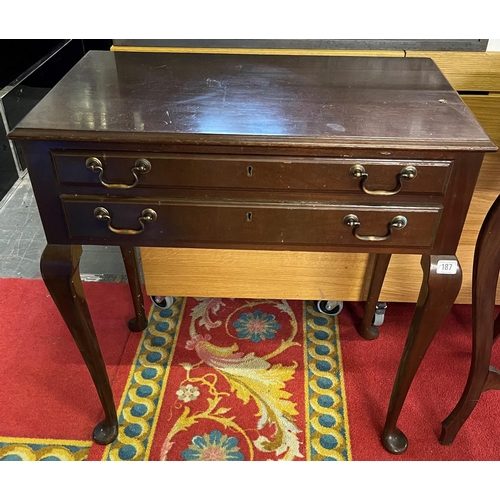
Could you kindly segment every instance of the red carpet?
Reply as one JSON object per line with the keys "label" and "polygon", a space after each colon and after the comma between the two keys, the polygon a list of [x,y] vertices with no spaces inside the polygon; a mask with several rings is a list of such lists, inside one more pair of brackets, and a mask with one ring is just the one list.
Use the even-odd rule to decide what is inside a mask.
{"label": "red carpet", "polygon": [[[10,279],[0,281],[0,313],[2,318],[0,403],[4,411],[0,432],[0,460],[408,460],[498,460],[500,456],[500,435],[495,426],[500,394],[493,391],[485,394],[450,448],[439,445],[440,423],[454,407],[465,384],[469,363],[471,319],[469,306],[455,306],[429,350],[409,394],[399,425],[410,441],[407,453],[395,457],[384,450],[379,440],[398,363],[414,306],[390,303],[379,339],[371,342],[361,339],[354,329],[363,305],[346,303],[337,321],[317,313],[310,302],[178,299],[169,310],[152,309],[148,329],[142,334],[129,332],[125,324],[133,312],[126,284],[85,283],[86,292],[119,410],[120,434],[116,442],[106,447],[90,443],[91,432],[103,414],[90,378],[72,339],[41,281]],[[500,366],[500,356],[493,359]]]}
{"label": "red carpet", "polygon": [[[0,404],[3,409],[3,416],[0,425],[0,457],[5,456],[12,448],[11,444],[17,445],[17,453],[26,459],[40,459],[54,457],[69,458],[76,453],[83,458],[87,455],[91,442],[91,432],[95,424],[102,417],[99,400],[86,367],[72,338],[41,280],[0,279],[0,314],[1,320],[0,351],[2,355],[0,366]],[[111,381],[114,380],[129,334],[126,322],[133,313],[128,286],[120,284],[83,283]]]}
{"label": "red carpet", "polygon": [[[413,312],[414,305],[390,303],[379,338],[370,342],[360,338],[353,325],[361,315],[362,303],[345,304],[342,314],[338,315],[339,321],[353,460],[500,460],[500,428],[498,424],[498,415],[500,408],[500,391],[483,392],[476,407],[451,446],[441,446],[438,441],[441,431],[441,424],[457,403],[465,386],[470,363],[472,306],[460,305],[454,306],[437,334],[424,359],[411,387],[398,424],[400,429],[406,434],[410,445],[404,455],[394,456],[384,452],[378,438],[382,431],[393,382]],[[500,346],[496,346],[491,363],[500,367]]]}

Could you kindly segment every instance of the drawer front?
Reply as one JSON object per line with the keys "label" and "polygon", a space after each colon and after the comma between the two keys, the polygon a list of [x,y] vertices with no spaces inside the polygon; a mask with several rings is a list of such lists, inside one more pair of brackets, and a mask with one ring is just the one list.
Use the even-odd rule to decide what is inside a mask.
{"label": "drawer front", "polygon": [[[83,201],[68,196],[62,198],[71,237],[79,241],[85,239],[89,243],[111,243],[125,238],[135,245],[192,246],[213,246],[229,248],[266,246],[280,248],[300,246],[307,247],[358,246],[362,248],[385,246],[416,247],[430,247],[433,242],[442,207],[391,207],[335,204],[210,202],[202,201],[156,200],[112,201],[108,199],[87,200]],[[403,218],[406,222],[405,228],[396,227],[402,225]]]}
{"label": "drawer front", "polygon": [[51,151],[60,184],[106,186],[109,190],[141,188],[183,188],[259,190],[282,191],[292,190],[357,192],[370,194],[377,198],[400,192],[404,194],[445,194],[451,169],[451,161],[397,160],[285,157],[167,154],[148,154],[75,151]]}

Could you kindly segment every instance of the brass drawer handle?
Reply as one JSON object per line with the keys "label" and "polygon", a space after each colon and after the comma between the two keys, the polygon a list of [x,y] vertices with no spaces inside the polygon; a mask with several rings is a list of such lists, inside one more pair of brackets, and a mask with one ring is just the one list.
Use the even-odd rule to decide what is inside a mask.
{"label": "brass drawer handle", "polygon": [[134,177],[135,181],[131,184],[110,183],[104,180],[104,168],[101,161],[95,157],[91,157],[86,160],[86,165],[87,169],[93,172],[99,172],[99,180],[102,185],[110,189],[129,189],[134,187],[138,184],[139,180],[138,174],[146,174],[151,171],[151,163],[146,159],[138,159],[135,163],[131,170],[131,172]]}
{"label": "brass drawer handle", "polygon": [[392,219],[388,226],[388,232],[386,235],[382,236],[358,235],[358,231],[361,225],[358,217],[353,214],[349,214],[344,217],[343,221],[344,225],[353,229],[353,235],[357,238],[363,241],[383,241],[388,239],[391,237],[393,230],[397,230],[402,229],[407,226],[407,221],[406,217],[402,216],[397,216]]}
{"label": "brass drawer handle", "polygon": [[400,192],[402,188],[402,180],[413,180],[417,175],[417,169],[413,166],[410,165],[403,168],[397,176],[397,185],[395,189],[390,191],[384,190],[370,190],[365,185],[368,178],[368,174],[365,169],[361,164],[355,164],[349,169],[350,176],[356,179],[362,179],[360,185],[362,189],[366,194],[380,196],[387,196],[396,194]]}
{"label": "brass drawer handle", "polygon": [[144,223],[147,222],[154,222],[157,218],[157,213],[152,209],[148,208],[143,210],[138,220],[141,226],[141,229],[117,229],[112,226],[111,215],[107,209],[103,207],[97,207],[94,211],[94,215],[98,220],[102,220],[107,221],[108,229],[114,233],[122,235],[135,235],[139,234],[143,232],[145,228]]}

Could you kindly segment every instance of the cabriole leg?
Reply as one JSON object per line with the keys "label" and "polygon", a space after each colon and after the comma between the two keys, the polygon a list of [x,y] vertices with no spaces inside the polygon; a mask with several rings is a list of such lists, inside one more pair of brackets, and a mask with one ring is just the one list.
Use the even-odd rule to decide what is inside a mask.
{"label": "cabriole leg", "polygon": [[147,318],[145,312],[143,296],[140,279],[139,266],[135,247],[127,247],[124,246],[120,247],[126,270],[129,285],[135,312],[135,317],[128,322],[128,326],[130,330],[135,332],[142,331],[147,327]]}
{"label": "cabriole leg", "polygon": [[[396,454],[402,453],[407,449],[408,443],[406,436],[397,428],[397,421],[407,394],[417,370],[435,335],[452,306],[460,290],[462,279],[462,272],[456,256],[432,256],[424,255],[421,260],[424,276],[420,293],[394,384],[383,434],[383,445],[390,452]],[[449,272],[450,268],[455,274],[443,274],[443,271]],[[439,264],[440,260],[446,263],[446,268]]]}
{"label": "cabriole leg", "polygon": [[97,444],[109,444],[117,437],[118,429],[117,417],[111,388],[105,365],[95,332],[80,278],[79,267],[80,258],[82,251],[81,246],[69,245],[55,245],[47,244],[41,258],[41,273],[48,290],[77,345],[92,377],[105,413],[105,419],[94,428],[93,437]]}

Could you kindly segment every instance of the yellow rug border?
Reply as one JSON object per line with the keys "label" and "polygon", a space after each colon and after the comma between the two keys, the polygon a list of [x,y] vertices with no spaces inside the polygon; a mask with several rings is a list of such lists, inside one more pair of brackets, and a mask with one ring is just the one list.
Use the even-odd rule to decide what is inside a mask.
{"label": "yellow rug border", "polygon": [[13,444],[27,444],[44,445],[55,446],[53,445],[68,446],[89,447],[93,444],[93,440],[72,440],[53,438],[28,438],[4,436],[0,436],[0,444],[6,443]]}

